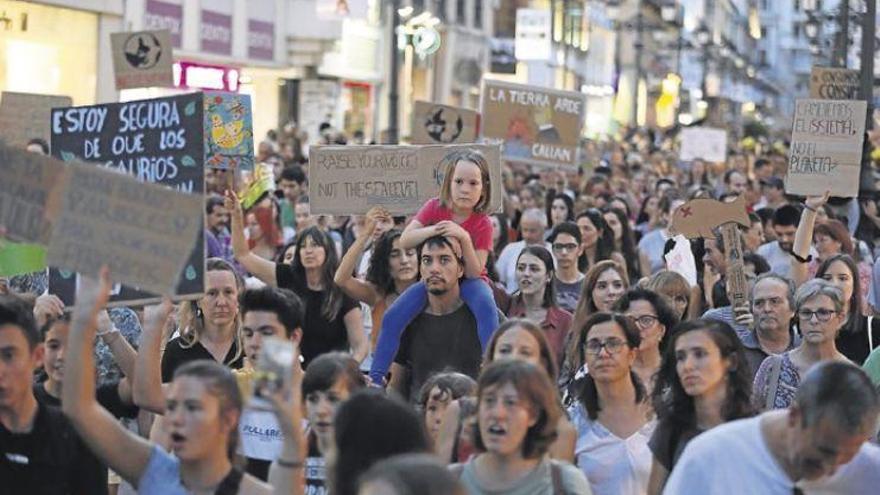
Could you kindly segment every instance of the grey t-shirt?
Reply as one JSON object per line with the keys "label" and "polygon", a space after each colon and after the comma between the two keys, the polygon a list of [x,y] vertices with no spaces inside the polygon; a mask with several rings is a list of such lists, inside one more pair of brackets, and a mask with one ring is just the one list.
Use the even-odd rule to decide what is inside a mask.
{"label": "grey t-shirt", "polygon": [[571,283],[562,282],[558,277],[554,277],[554,286],[556,294],[556,303],[561,307],[570,313],[574,314],[580,297],[580,293],[584,282],[584,278],[582,275],[577,282]]}
{"label": "grey t-shirt", "polygon": [[501,490],[488,490],[482,487],[475,471],[475,464],[476,456],[465,464],[459,480],[469,495],[554,495],[550,468],[551,462],[559,466],[562,489],[564,495],[592,495],[592,491],[584,475],[578,468],[571,464],[546,458],[514,488]]}

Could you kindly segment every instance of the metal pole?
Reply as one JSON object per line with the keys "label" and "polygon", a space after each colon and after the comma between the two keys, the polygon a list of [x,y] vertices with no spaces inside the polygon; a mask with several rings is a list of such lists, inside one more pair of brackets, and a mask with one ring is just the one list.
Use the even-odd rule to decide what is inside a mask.
{"label": "metal pole", "polygon": [[642,70],[643,34],[644,28],[643,23],[642,4],[642,0],[637,0],[636,5],[637,10],[636,19],[636,28],[637,36],[635,44],[635,67],[634,94],[632,109],[632,123],[634,127],[638,127],[639,93],[639,86],[643,75]]}
{"label": "metal pole", "polygon": [[861,88],[862,98],[866,100],[868,105],[866,130],[873,129],[873,103],[874,67],[876,16],[876,0],[867,0],[867,9],[862,18],[862,36],[861,59]]}
{"label": "metal pole", "polygon": [[391,0],[390,5],[391,9],[389,17],[390,31],[390,60],[388,102],[389,117],[388,117],[387,140],[387,144],[398,144],[399,140],[398,133],[399,135],[399,79],[399,62],[397,44],[397,12],[400,7],[400,0]]}

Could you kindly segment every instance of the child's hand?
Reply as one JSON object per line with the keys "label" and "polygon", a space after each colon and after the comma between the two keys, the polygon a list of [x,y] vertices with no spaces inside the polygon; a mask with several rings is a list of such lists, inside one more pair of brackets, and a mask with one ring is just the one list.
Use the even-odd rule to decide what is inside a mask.
{"label": "child's hand", "polygon": [[454,222],[446,220],[447,221],[442,221],[436,224],[437,234],[457,239],[459,242],[463,242],[469,237],[467,232],[459,225]]}

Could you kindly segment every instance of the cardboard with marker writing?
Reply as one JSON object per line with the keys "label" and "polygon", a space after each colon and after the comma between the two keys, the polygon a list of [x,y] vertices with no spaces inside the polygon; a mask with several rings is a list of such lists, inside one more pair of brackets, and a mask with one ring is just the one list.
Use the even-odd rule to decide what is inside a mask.
{"label": "cardboard with marker writing", "polygon": [[861,85],[860,72],[856,70],[848,69],[813,66],[811,69],[809,98],[820,99],[843,100],[855,100],[859,98],[859,93]]}
{"label": "cardboard with marker writing", "polygon": [[491,189],[490,212],[500,209],[502,198],[500,163],[500,150],[498,145],[460,145],[382,146],[318,146],[311,148],[309,186],[310,211],[314,214],[365,214],[372,206],[383,206],[394,215],[407,215],[416,213],[428,199],[438,196],[445,172],[441,168],[444,157],[459,150],[473,150],[481,153],[489,165]]}
{"label": "cardboard with marker writing", "polygon": [[0,225],[5,227],[7,240],[45,245],[49,242],[52,217],[51,213],[53,192],[60,187],[60,180],[64,173],[64,165],[51,158],[12,147],[0,140]]}
{"label": "cardboard with marker writing", "polygon": [[173,48],[170,30],[157,30],[155,31],[123,32],[111,34],[112,57],[117,90],[146,87],[168,87],[173,86]]}
{"label": "cardboard with marker writing", "polygon": [[835,197],[854,197],[858,195],[859,179],[866,119],[867,102],[857,100],[835,100],[801,99],[796,101],[788,166],[785,179],[785,193],[800,195],[821,195],[829,189]]}
{"label": "cardboard with marker writing", "polygon": [[0,135],[8,145],[24,148],[30,139],[40,138],[49,143],[51,134],[49,123],[52,108],[72,106],[72,99],[67,96],[35,94],[4,91],[0,95]]}
{"label": "cardboard with marker writing", "polygon": [[[66,162],[79,160],[120,173],[129,175],[144,183],[153,183],[203,198],[204,182],[203,96],[200,92],[163,98],[80,107],[52,109],[52,155]],[[195,298],[203,292],[204,267],[205,260],[203,237],[199,235],[173,293],[178,298]],[[49,287],[67,304],[72,304],[77,282],[76,274],[68,270],[62,271],[51,269]],[[159,300],[160,295],[124,286],[110,298],[113,304],[132,304]]]}
{"label": "cardboard with marker writing", "polygon": [[480,116],[478,112],[463,108],[422,101],[416,101],[412,113],[412,129],[411,140],[412,144],[443,144],[472,143],[476,142],[479,130]]}
{"label": "cardboard with marker writing", "polygon": [[502,142],[502,159],[510,161],[542,166],[559,166],[569,168],[577,168],[579,141],[585,115],[586,94],[497,81],[487,80],[483,83],[481,109],[481,136],[489,141]]}
{"label": "cardboard with marker writing", "polygon": [[58,215],[54,222],[46,257],[47,263],[61,270],[93,276],[97,276],[102,265],[108,266],[114,280],[142,290],[160,294],[169,294],[174,290],[181,272],[202,229],[202,212],[203,204],[201,196],[183,193],[155,184],[141,183],[132,177],[82,163],[70,163],[66,171]]}

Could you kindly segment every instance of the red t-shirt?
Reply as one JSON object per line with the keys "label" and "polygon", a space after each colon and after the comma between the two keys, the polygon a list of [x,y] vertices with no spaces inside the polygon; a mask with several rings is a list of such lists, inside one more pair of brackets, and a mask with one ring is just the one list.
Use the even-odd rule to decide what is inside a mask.
{"label": "red t-shirt", "polygon": [[[475,251],[484,250],[489,252],[492,248],[492,225],[488,215],[479,213],[472,213],[465,221],[459,224],[470,235]],[[439,198],[432,198],[426,202],[416,215],[414,219],[418,221],[424,226],[433,225],[442,221],[453,219],[453,213],[449,208],[445,207],[440,204]]]}

